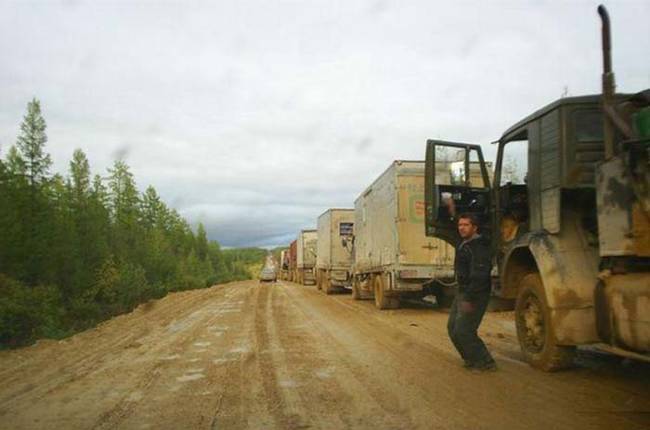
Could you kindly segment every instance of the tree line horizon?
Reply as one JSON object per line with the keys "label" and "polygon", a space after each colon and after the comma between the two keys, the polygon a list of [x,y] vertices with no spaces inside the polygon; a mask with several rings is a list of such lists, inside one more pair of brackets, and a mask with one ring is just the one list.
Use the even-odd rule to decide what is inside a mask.
{"label": "tree line horizon", "polygon": [[116,160],[105,177],[92,175],[87,155],[80,149],[74,149],[67,176],[51,172],[52,160],[45,150],[47,126],[38,100],[34,98],[28,104],[16,142],[5,154],[0,153],[0,348],[14,347],[28,344],[40,338],[62,338],[95,325],[99,322],[134,309],[138,304],[163,297],[169,292],[208,287],[215,284],[253,278],[249,267],[263,261],[267,251],[259,248],[242,248],[222,249],[217,241],[208,240],[203,224],[199,223],[195,233],[178,211],[166,206],[152,185],[139,192],[129,167],[123,160]]}

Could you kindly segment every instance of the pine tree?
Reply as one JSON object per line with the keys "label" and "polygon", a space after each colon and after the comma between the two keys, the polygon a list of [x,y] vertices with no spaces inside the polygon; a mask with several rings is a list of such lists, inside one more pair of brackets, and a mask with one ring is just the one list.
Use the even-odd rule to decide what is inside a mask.
{"label": "pine tree", "polygon": [[164,204],[161,200],[156,191],[152,186],[149,186],[142,195],[142,211],[143,221],[146,227],[150,229],[153,228],[158,228],[165,229],[165,224],[166,208]]}
{"label": "pine tree", "polygon": [[17,139],[17,147],[24,159],[26,171],[29,181],[31,187],[34,187],[46,180],[52,163],[50,155],[44,152],[45,143],[47,142],[46,127],[46,123],[41,113],[40,102],[34,98],[27,106],[27,112],[20,127],[21,132]]}
{"label": "pine tree", "polygon": [[112,232],[112,246],[113,254],[126,260],[135,259],[140,255],[140,249],[142,235],[139,228],[140,214],[140,200],[134,180],[128,166],[122,161],[117,160],[114,164],[113,168],[109,170],[109,190],[111,214],[113,223]]}
{"label": "pine tree", "polygon": [[52,239],[51,233],[52,229],[47,187],[49,179],[49,170],[52,164],[50,155],[45,152],[45,144],[47,140],[45,120],[42,116],[39,101],[34,98],[27,106],[27,110],[20,127],[20,132],[16,144],[20,157],[15,159],[14,154],[10,154],[14,159],[17,175],[23,169],[29,185],[29,192],[27,196],[22,195],[20,200],[26,200],[24,205],[25,209],[20,220],[25,237],[22,246],[26,254],[24,280],[29,285],[35,285],[47,268],[45,267]]}
{"label": "pine tree", "polygon": [[80,206],[79,209],[85,210],[90,191],[90,169],[88,160],[84,152],[80,149],[76,149],[73,154],[73,158],[70,164],[70,173],[72,181],[72,186],[74,202],[75,204]]}

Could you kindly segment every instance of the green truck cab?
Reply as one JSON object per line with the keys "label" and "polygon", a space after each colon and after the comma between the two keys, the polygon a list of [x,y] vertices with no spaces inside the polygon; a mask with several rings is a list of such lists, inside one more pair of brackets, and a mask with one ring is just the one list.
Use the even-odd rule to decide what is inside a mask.
{"label": "green truck cab", "polygon": [[[505,131],[497,142],[498,148],[493,178],[488,178],[480,145],[432,140],[427,141],[425,182],[426,234],[455,244],[458,239],[455,223],[458,213],[471,212],[481,219],[482,233],[490,238],[494,254],[493,295],[513,302],[519,343],[526,360],[534,366],[548,371],[570,366],[577,345],[591,344],[620,355],[650,361],[650,125],[650,89],[634,94],[615,94],[609,44],[609,19],[603,6],[599,10],[603,22],[603,45],[604,55],[603,94],[559,99],[521,120]],[[438,155],[451,149],[461,155],[454,161],[441,164]],[[483,178],[471,178],[468,173],[471,162],[482,165]],[[512,160],[522,163],[513,169]],[[450,172],[440,172],[441,166]]]}

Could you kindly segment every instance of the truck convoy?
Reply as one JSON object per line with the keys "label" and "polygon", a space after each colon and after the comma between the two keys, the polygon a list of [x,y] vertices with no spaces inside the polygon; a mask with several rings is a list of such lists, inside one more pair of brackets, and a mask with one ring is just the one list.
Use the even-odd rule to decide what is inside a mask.
{"label": "truck convoy", "polygon": [[290,243],[289,247],[288,264],[288,280],[296,283],[297,277],[297,240],[295,240]]}
{"label": "truck convoy", "polygon": [[325,294],[330,294],[336,290],[350,289],[352,277],[351,269],[353,257],[354,209],[329,209],[319,216],[317,224],[316,284]]}
{"label": "truck convoy", "polygon": [[285,280],[289,280],[289,250],[287,249],[280,252],[279,267],[279,275],[280,279]]}
{"label": "truck convoy", "polygon": [[420,161],[408,161],[396,160],[355,200],[354,218],[355,232],[354,240],[355,256],[353,268],[352,294],[355,299],[373,297],[378,309],[398,308],[400,297],[423,294],[425,285],[433,279],[452,281],[453,277],[453,262],[454,250],[452,246],[437,238],[427,238],[422,229],[424,218],[424,163]]}
{"label": "truck convoy", "polygon": [[[650,89],[634,94],[616,94],[611,62],[610,24],[607,10],[601,6],[603,56],[602,94],[561,98],[527,116],[504,131],[497,143],[496,168],[484,160],[480,145],[436,140],[427,140],[425,161],[395,161],[354,201],[354,233],[343,238],[332,225],[333,209],[319,217],[318,286],[326,292],[350,281],[353,299],[373,298],[378,309],[397,308],[400,298],[425,294],[433,285],[440,303],[445,301],[445,293],[453,283],[453,247],[459,240],[455,224],[459,213],[474,213],[480,221],[480,233],[491,241],[493,253],[493,296],[514,308],[517,336],[524,357],[532,366],[548,371],[570,366],[578,345],[590,344],[619,355],[650,362]],[[311,279],[314,256],[306,250],[304,230],[289,251],[289,277],[302,284]],[[341,250],[351,249],[351,277],[336,272],[331,255],[334,244]],[[316,248],[315,230],[311,237]]]}
{"label": "truck convoy", "polygon": [[[440,164],[435,161],[441,147],[465,151],[465,165],[475,158],[484,164],[480,146],[431,140],[426,143],[426,236],[441,238],[453,244],[458,242],[454,216],[461,212],[473,212],[482,220],[483,234],[491,238],[495,265],[493,285],[494,294],[515,301],[515,318],[519,344],[530,365],[546,370],[560,369],[571,364],[577,345],[592,344],[621,355],[650,361],[650,89],[634,94],[615,94],[614,76],[611,70],[609,17],[601,5],[598,10],[602,19],[604,63],[602,95],[562,98],[529,115],[505,131],[499,140],[495,172],[491,184],[484,167],[482,183],[440,181]],[[506,159],[514,154],[524,157],[526,173],[521,175],[506,174]]]}
{"label": "truck convoy", "polygon": [[317,243],[317,230],[302,230],[299,234],[296,243],[296,275],[295,282],[305,285],[313,285],[316,283],[314,269],[316,261]]}

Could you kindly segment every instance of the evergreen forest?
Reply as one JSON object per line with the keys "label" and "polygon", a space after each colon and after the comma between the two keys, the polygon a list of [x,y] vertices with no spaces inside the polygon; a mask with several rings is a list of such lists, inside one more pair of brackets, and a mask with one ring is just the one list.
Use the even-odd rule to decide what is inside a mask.
{"label": "evergreen forest", "polygon": [[267,251],[255,248],[223,250],[217,242],[208,240],[204,226],[200,223],[195,232],[176,210],[169,208],[151,185],[140,193],[128,165],[123,161],[115,161],[104,175],[92,175],[87,155],[80,148],[74,151],[66,175],[53,173],[51,156],[46,152],[46,123],[38,100],[29,101],[15,144],[0,154],[0,348],[14,347],[29,344],[40,338],[61,338],[93,326],[104,319],[133,310],[138,304],[165,296],[169,292],[208,287],[215,284],[252,278],[249,267],[263,261]]}

